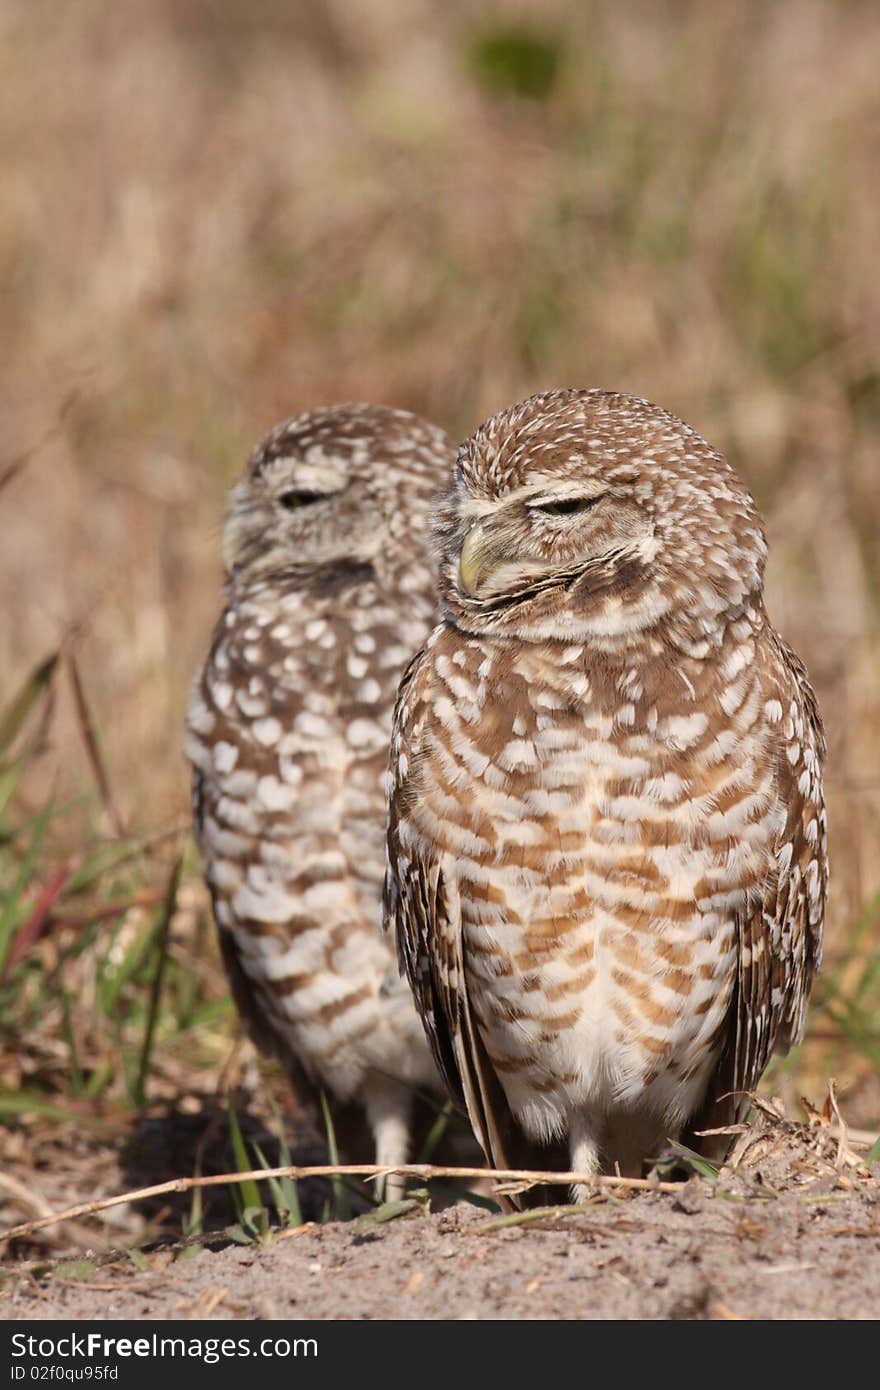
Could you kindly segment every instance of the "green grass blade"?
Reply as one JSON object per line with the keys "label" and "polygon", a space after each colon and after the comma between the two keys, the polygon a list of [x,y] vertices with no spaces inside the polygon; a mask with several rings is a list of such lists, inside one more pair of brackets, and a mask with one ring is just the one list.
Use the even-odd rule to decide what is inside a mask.
{"label": "green grass blade", "polygon": [[161,918],[136,934],[117,964],[113,958],[115,953],[113,949],[119,932],[113,933],[108,958],[103,962],[98,983],[100,1008],[106,1017],[118,1017],[120,996],[127,985],[133,981],[143,964],[147,960],[161,930]]}
{"label": "green grass blade", "polygon": [[422,1207],[422,1203],[416,1198],[408,1197],[388,1202],[382,1203],[363,1214],[356,1221],[356,1227],[359,1232],[369,1231],[373,1226],[387,1223],[408,1215]]}
{"label": "green grass blade", "polygon": [[[228,1124],[235,1165],[238,1172],[248,1172],[252,1168],[235,1109],[230,1098],[228,1105]],[[249,1210],[256,1210],[263,1206],[258,1185],[254,1179],[248,1179],[234,1186],[234,1198],[237,1210],[240,1210],[240,1220],[244,1220],[244,1213]]]}
{"label": "green grass blade", "polygon": [[[322,1089],[321,1096],[321,1104],[326,1136],[328,1152],[331,1165],[338,1165],[340,1161],[334,1126],[326,1095]],[[334,1206],[337,1218],[344,1221],[350,1219],[350,1206],[348,1198],[348,1192],[340,1176],[335,1176],[331,1181],[334,1199]]]}
{"label": "green grass blade", "polygon": [[4,814],[17,788],[26,765],[26,760],[23,756],[0,767],[0,817]]}
{"label": "green grass blade", "polygon": [[68,894],[72,896],[83,891],[110,870],[118,868],[142,855],[143,851],[143,840],[129,840],[97,844],[92,853],[71,877],[68,887]]}
{"label": "green grass blade", "polygon": [[431,1157],[440,1141],[448,1128],[452,1114],[451,1102],[447,1102],[439,1111],[421,1147],[418,1162],[425,1164],[431,1162]]}
{"label": "green grass blade", "polygon": [[62,987],[59,992],[62,1014],[62,1023],[61,1036],[68,1049],[71,1093],[76,1097],[82,1096],[84,1089],[84,1080],[74,1028],[70,997],[68,991]]}
{"label": "green grass blade", "polygon": [[[67,1124],[71,1119],[73,1113],[69,1107],[47,1101],[44,1096],[30,1092],[17,1092],[6,1094],[0,1094],[0,1120],[32,1114],[44,1119]],[[78,1121],[83,1117],[77,1114]]]}
{"label": "green grass blade", "polygon": [[[290,1216],[289,1225],[296,1226],[303,1224],[298,1182],[293,1179],[286,1177],[281,1180],[282,1189]],[[284,1122],[274,1098],[270,1098],[270,1108],[275,1125],[279,1149],[280,1166],[294,1166],[292,1156],[285,1132]]]}
{"label": "green grass blade", "polygon": [[161,911],[158,933],[158,960],[151,990],[147,1022],[140,1058],[135,1087],[135,1103],[140,1107],[146,1102],[146,1084],[149,1071],[167,957],[170,924],[175,910],[182,864],[182,857],[178,856],[173,865],[164,902]]}
{"label": "green grass blade", "polygon": [[14,881],[5,901],[0,917],[0,972],[4,967],[14,933],[27,914],[29,906],[23,896],[37,861],[51,816],[51,810],[47,807],[38,819],[31,842],[23,857]]}
{"label": "green grass blade", "polygon": [[[268,1177],[267,1181],[280,1223],[289,1227],[302,1225],[302,1219],[296,1181],[288,1177]],[[261,1167],[268,1169],[274,1166],[269,1163],[259,1145],[254,1143],[253,1147]],[[280,1167],[289,1163],[289,1156],[281,1159]]]}
{"label": "green grass blade", "polygon": [[698,1174],[710,1182],[715,1182],[719,1174],[719,1169],[699,1154],[679,1142],[672,1141],[670,1147],[684,1162],[684,1166],[689,1167]]}
{"label": "green grass blade", "polygon": [[[203,1189],[194,1187],[192,1193],[189,1212],[183,1222],[183,1231],[186,1236],[196,1236],[204,1234],[204,1222]],[[200,1176],[200,1171],[197,1169],[193,1176]]]}
{"label": "green grass blade", "polygon": [[47,691],[51,683],[59,658],[60,653],[56,651],[36,667],[27,678],[20,689],[0,715],[0,753],[4,752],[12,745],[34,708]]}

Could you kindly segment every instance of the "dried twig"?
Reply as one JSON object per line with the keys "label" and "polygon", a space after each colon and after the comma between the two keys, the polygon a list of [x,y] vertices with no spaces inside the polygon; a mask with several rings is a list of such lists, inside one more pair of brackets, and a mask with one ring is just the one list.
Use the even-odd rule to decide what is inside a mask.
{"label": "dried twig", "polygon": [[39,1213],[40,1217],[50,1217],[53,1223],[55,1219],[51,1213],[48,1204],[34,1188],[27,1186],[10,1174],[0,1171],[0,1191],[23,1206],[27,1210]]}
{"label": "dried twig", "polygon": [[483,1234],[512,1227],[532,1224],[541,1220],[555,1220],[570,1215],[584,1214],[591,1211],[591,1207],[586,1203],[569,1204],[543,1207],[492,1217],[473,1228],[474,1234]]}
{"label": "dried twig", "polygon": [[570,1172],[489,1169],[478,1167],[450,1167],[425,1164],[412,1164],[395,1166],[370,1164],[350,1165],[330,1165],[288,1166],[197,1177],[184,1177],[110,1197],[83,1203],[39,1219],[13,1227],[0,1234],[0,1240],[18,1239],[50,1225],[94,1214],[117,1206],[174,1193],[183,1193],[194,1189],[285,1177],[294,1179],[327,1178],[346,1176],[379,1179],[392,1175],[418,1178],[425,1181],[441,1178],[474,1180],[487,1178],[506,1183],[582,1185],[586,1187],[681,1193],[682,1183]]}
{"label": "dried twig", "polygon": [[[862,1129],[854,1129],[846,1125],[846,1139],[849,1147],[863,1147],[869,1149],[876,1143],[879,1136],[873,1131]],[[828,1126],[828,1134],[833,1138],[840,1139],[844,1133],[842,1128],[833,1124]]]}
{"label": "dried twig", "polygon": [[[49,1218],[53,1227],[56,1220],[51,1214],[47,1200],[32,1186],[27,1186],[10,1174],[0,1171],[0,1191],[10,1199],[37,1215],[42,1219]],[[69,1234],[75,1244],[82,1248],[94,1243],[94,1237],[77,1224],[72,1223]]]}
{"label": "dried twig", "polygon": [[839,1109],[836,1091],[836,1082],[833,1078],[828,1081],[828,1095],[827,1106],[837,1123],[833,1126],[838,1143],[835,1167],[841,1169],[845,1166],[855,1167],[862,1166],[864,1161],[853,1151],[848,1128]]}

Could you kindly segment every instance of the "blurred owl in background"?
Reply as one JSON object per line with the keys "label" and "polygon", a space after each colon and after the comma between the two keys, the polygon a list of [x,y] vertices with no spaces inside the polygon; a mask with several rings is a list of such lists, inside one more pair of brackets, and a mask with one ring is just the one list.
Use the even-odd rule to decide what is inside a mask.
{"label": "blurred owl in background", "polygon": [[321,1088],[331,1101],[361,1105],[374,1142],[361,1157],[389,1165],[407,1161],[414,1089],[443,1091],[406,983],[399,978],[391,944],[380,932],[385,816],[383,785],[394,699],[401,673],[436,619],[436,576],[428,555],[429,503],[451,468],[455,449],[441,430],[404,411],[365,405],[340,405],[303,414],[276,427],[257,448],[232,493],[223,538],[227,601],[190,699],[187,748],[193,767],[194,818],[226,967],[236,1001],[260,1047],[282,1059],[300,1098],[313,1099]]}
{"label": "blurred owl in background", "polygon": [[754,502],[728,463],[680,419],[645,401],[601,391],[559,390],[540,394],[491,418],[465,443],[438,512],[436,529],[444,619],[403,679],[393,732],[386,908],[435,1058],[493,1164],[639,1175],[643,1163],[684,1131],[691,1143],[722,1156],[730,1138],[690,1136],[740,1119],[772,1054],[801,1039],[811,981],[820,961],[827,871],[822,724],[804,667],[771,626],[763,604],[764,534]]}

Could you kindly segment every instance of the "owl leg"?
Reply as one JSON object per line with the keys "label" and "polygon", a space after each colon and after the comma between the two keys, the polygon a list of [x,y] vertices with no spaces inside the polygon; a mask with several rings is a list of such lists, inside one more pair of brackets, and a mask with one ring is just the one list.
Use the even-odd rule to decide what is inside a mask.
{"label": "owl leg", "polygon": [[[598,1174],[600,1170],[601,1147],[601,1121],[595,1116],[579,1112],[572,1115],[569,1122],[569,1144],[571,1171],[586,1174]],[[593,1189],[587,1184],[576,1184],[572,1185],[572,1199],[576,1202],[586,1201],[593,1193]]]}
{"label": "owl leg", "polygon": [[[400,1166],[406,1163],[409,1153],[412,1094],[408,1087],[389,1078],[377,1078],[365,1089],[364,1100],[367,1118],[374,1137],[377,1165]],[[406,1179],[398,1175],[389,1175],[379,1187],[386,1201],[398,1200],[404,1193]]]}

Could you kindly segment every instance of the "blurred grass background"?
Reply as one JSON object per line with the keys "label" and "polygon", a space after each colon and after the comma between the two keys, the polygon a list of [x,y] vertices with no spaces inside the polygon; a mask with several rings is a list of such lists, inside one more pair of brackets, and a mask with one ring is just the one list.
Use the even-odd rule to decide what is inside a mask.
{"label": "blurred grass background", "polygon": [[0,7],[0,396],[4,428],[0,458],[0,1113],[5,1162],[32,1162],[35,1132],[52,1151],[53,1195],[65,1193],[60,1123],[123,1128],[149,1102],[191,1109],[226,1080],[234,1026],[186,828],[189,792],[180,739],[186,687],[220,603],[218,540],[224,493],[254,441],[279,418],[329,400],[378,400],[423,412],[460,437],[493,410],[546,385],[601,385],[647,396],[678,412],[733,458],[753,489],[770,526],[769,610],[810,668],[828,724],[832,880],[826,972],[816,995],[808,1044],[768,1081],[791,1100],[836,1074],[852,1122],[880,1126],[880,662],[880,199],[880,16],[872,0],[777,0],[777,4],[551,0],[132,0],[6,1]]}

